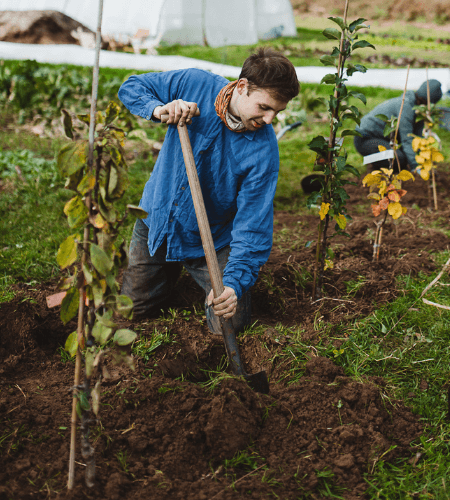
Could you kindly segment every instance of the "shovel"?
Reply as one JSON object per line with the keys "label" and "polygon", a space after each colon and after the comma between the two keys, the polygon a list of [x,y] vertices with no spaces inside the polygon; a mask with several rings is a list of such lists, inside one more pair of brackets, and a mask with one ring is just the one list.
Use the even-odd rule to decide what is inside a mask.
{"label": "shovel", "polygon": [[[191,145],[186,125],[177,127],[193,201],[203,247],[204,250],[214,297],[219,297],[222,293],[224,288],[209,224],[204,203]],[[238,346],[234,329],[231,319],[227,320],[220,316],[220,322],[224,341],[228,358],[233,374],[244,377],[252,389],[258,392],[266,394],[270,391],[266,371],[261,371],[255,374],[248,374],[245,370],[240,357]],[[167,121],[169,115],[164,115],[160,117],[162,122]]]}

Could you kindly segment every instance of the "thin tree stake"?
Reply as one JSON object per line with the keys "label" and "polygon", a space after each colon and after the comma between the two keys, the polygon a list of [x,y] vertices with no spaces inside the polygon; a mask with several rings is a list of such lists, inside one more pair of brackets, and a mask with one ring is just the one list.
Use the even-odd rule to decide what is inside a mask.
{"label": "thin tree stake", "polygon": [[[405,86],[400,110],[397,122],[397,126],[395,131],[394,140],[394,148],[397,143],[397,138],[399,126],[402,114],[405,99],[405,95],[406,93],[408,80],[409,76],[410,66],[409,64],[407,67],[407,72]],[[396,150],[394,150],[398,164],[399,171],[401,170],[400,163],[397,155]]]}
{"label": "thin tree stake", "polygon": [[[436,185],[435,176],[434,166],[432,166],[432,187],[433,195],[434,207],[436,211],[438,210]],[[431,117],[431,109],[430,90],[429,85],[428,70],[428,66],[426,66],[427,91],[427,108],[429,116]]]}
{"label": "thin tree stake", "polygon": [[[81,347],[84,336],[84,308],[85,302],[84,295],[84,279],[79,290],[80,294],[79,302],[78,321],[77,336],[78,346],[76,355],[76,359],[74,381],[74,389],[72,405],[71,430],[68,485],[69,491],[74,488],[75,468],[76,434],[77,415],[76,411],[77,401],[77,388],[80,384],[81,368]],[[93,164],[94,138],[98,91],[99,69],[99,59],[101,43],[101,29],[103,6],[103,0],[99,0],[97,32],[96,37],[95,58],[93,72],[92,95],[90,114],[89,143],[88,166],[92,170]],[[86,255],[89,248],[89,228],[85,226],[83,238],[83,246],[82,265],[86,260]],[[90,195],[87,199],[88,205],[88,209],[90,212]]]}

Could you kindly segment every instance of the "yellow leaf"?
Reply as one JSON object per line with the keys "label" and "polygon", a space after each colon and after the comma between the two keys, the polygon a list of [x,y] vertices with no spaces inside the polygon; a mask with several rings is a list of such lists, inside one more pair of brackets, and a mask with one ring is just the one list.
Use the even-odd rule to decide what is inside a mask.
{"label": "yellow leaf", "polygon": [[426,181],[429,180],[430,174],[429,176],[429,171],[422,169],[420,171],[420,175],[422,179]]}
{"label": "yellow leaf", "polygon": [[402,214],[406,214],[407,210],[407,208],[402,206]]}
{"label": "yellow leaf", "polygon": [[416,155],[415,158],[416,162],[420,164],[423,164],[425,162],[425,158],[424,158],[420,155]]}
{"label": "yellow leaf", "polygon": [[369,199],[380,200],[380,195],[377,193],[373,192],[371,193],[366,197]]}
{"label": "yellow leaf", "polygon": [[385,180],[384,180],[380,182],[378,186],[379,188],[379,193],[381,198],[385,196],[384,195],[386,191],[387,184]]}
{"label": "yellow leaf", "polygon": [[431,161],[427,161],[423,163],[422,168],[428,171],[432,169],[433,167],[433,162]]}
{"label": "yellow leaf", "polygon": [[427,144],[433,144],[437,141],[436,140],[433,136],[429,136],[431,137],[428,137],[427,142]]}
{"label": "yellow leaf", "polygon": [[406,170],[401,170],[399,174],[396,175],[397,179],[404,181],[406,181],[410,179],[414,180],[414,176],[413,175],[410,171]]}
{"label": "yellow leaf", "polygon": [[328,212],[330,207],[330,203],[322,203],[321,206],[319,213],[320,219],[323,220]]}
{"label": "yellow leaf", "polygon": [[335,215],[334,218],[339,227],[343,230],[346,226],[347,224],[347,220],[345,216],[341,214],[337,215]]}
{"label": "yellow leaf", "polygon": [[398,219],[402,214],[403,213],[401,204],[398,202],[394,202],[396,203],[390,203],[388,207],[388,212],[392,217],[394,219]]}
{"label": "yellow leaf", "polygon": [[381,145],[378,145],[378,148],[379,152],[382,152],[387,150],[387,148]]}
{"label": "yellow leaf", "polygon": [[393,170],[391,169],[381,168],[381,170],[385,175],[390,176],[393,172]]}
{"label": "yellow leaf", "polygon": [[372,175],[376,175],[377,176],[381,174],[382,173],[381,170],[374,170],[373,172],[372,170]]}
{"label": "yellow leaf", "polygon": [[421,139],[422,138],[416,137],[415,137],[412,142],[412,148],[416,153],[420,147]]}
{"label": "yellow leaf", "polygon": [[426,160],[430,160],[431,158],[431,151],[429,150],[423,150],[420,152],[420,156],[426,159]]}
{"label": "yellow leaf", "polygon": [[432,154],[432,161],[437,163],[445,161],[444,160],[444,156],[438,151],[433,151]]}
{"label": "yellow leaf", "polygon": [[380,180],[380,176],[373,173],[372,173],[365,176],[362,182],[363,185],[365,185],[369,186],[378,184],[378,183]]}
{"label": "yellow leaf", "polygon": [[325,259],[325,263],[324,270],[331,269],[335,268],[334,267],[334,265],[332,261],[327,259]]}

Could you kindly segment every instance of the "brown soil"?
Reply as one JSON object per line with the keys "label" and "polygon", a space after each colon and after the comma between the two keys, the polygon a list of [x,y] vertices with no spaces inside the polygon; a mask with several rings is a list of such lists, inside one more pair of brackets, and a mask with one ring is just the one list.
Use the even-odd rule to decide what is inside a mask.
{"label": "brown soil", "polygon": [[[355,382],[329,359],[316,356],[315,346],[321,321],[334,325],[349,323],[401,294],[395,278],[400,274],[428,273],[436,268],[431,252],[446,249],[450,241],[438,228],[450,216],[448,182],[438,178],[440,216],[428,210],[425,185],[420,179],[410,185],[404,202],[411,205],[406,216],[386,226],[380,262],[373,262],[371,240],[374,226],[368,200],[365,208],[360,208],[361,186],[350,188],[349,213],[359,213],[348,227],[351,238],[332,240],[335,253],[334,269],[326,271],[324,299],[311,303],[312,250],[304,247],[305,241],[314,237],[318,219],[277,211],[274,249],[253,290],[254,320],[261,326],[259,334],[242,337],[241,354],[249,373],[265,369],[271,381],[270,395],[255,394],[243,381],[224,376],[214,389],[200,384],[208,381],[205,370],[224,370],[225,351],[220,337],[208,333],[200,308],[202,293],[187,274],[181,278],[173,305],[180,314],[173,319],[167,310],[164,317],[123,323],[149,341],[154,331],[170,331],[171,343],[162,344],[147,359],[137,358],[135,372],[111,366],[111,378],[103,383],[101,421],[94,424],[91,438],[96,450],[96,485],[89,491],[83,481],[84,465],[77,443],[76,488],[70,493],[65,487],[67,476],[73,363],[64,361],[57,349],[76,328],[75,320],[63,327],[57,309],[48,309],[44,298],[56,291],[53,282],[39,285],[16,285],[16,298],[0,307],[0,499],[88,499],[215,499],[268,498],[272,491],[282,499],[304,498],[310,492],[314,498],[325,498],[328,487],[345,499],[363,498],[367,484],[363,479],[381,456],[387,461],[412,455],[411,443],[422,433],[419,418],[399,401],[388,400],[384,380],[376,378]],[[277,331],[276,324],[301,326],[303,341],[312,348],[303,361],[282,355],[293,340]],[[293,362],[301,365],[305,375],[292,385],[287,383],[288,366]]]}

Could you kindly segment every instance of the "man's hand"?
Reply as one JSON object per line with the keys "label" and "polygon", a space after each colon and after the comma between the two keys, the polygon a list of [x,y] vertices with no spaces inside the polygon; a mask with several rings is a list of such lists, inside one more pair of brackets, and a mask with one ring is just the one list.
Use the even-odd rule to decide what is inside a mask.
{"label": "man's hand", "polygon": [[208,306],[213,305],[213,309],[216,316],[222,316],[226,319],[229,319],[235,315],[237,304],[237,297],[235,291],[230,287],[225,286],[222,294],[218,298],[214,298],[213,289],[208,296],[207,301]]}
{"label": "man's hand", "polygon": [[196,114],[197,110],[197,103],[191,102],[187,102],[179,99],[171,102],[163,106],[158,106],[154,109],[153,114],[154,118],[160,120],[162,115],[169,115],[169,118],[166,123],[169,124],[178,124],[183,127],[185,123],[189,125],[192,121],[192,117]]}

